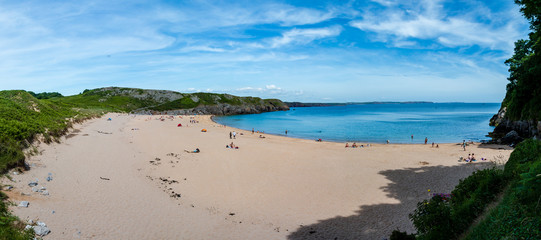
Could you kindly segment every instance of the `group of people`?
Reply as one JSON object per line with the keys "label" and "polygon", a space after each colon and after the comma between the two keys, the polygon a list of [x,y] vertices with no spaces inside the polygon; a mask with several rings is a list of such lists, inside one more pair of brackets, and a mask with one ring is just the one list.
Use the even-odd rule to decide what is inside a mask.
{"label": "group of people", "polygon": [[[359,146],[354,142],[350,147],[349,143],[346,143],[345,148],[351,147],[352,148],[358,148],[356,147],[364,148],[364,145],[361,145]],[[370,147],[370,144],[365,145],[368,147]]]}
{"label": "group of people", "polygon": [[236,146],[232,141],[229,145],[226,145],[226,148],[234,149],[238,149],[240,147]]}
{"label": "group of people", "polygon": [[[469,162],[469,163],[477,161],[476,157],[475,159],[475,155],[476,154],[472,153],[470,154],[469,154],[467,158],[465,158],[461,157],[461,161],[462,160],[465,162]],[[487,160],[485,158],[481,158],[482,162],[483,161]]]}
{"label": "group of people", "polygon": [[472,162],[476,161],[476,159],[474,153],[470,154],[468,154],[468,157],[463,159],[465,160],[463,161],[468,162]]}

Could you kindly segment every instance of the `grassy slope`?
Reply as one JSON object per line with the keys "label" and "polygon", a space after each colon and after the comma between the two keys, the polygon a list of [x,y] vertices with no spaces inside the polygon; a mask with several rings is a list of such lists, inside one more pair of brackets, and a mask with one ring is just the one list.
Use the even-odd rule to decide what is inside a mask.
{"label": "grassy slope", "polygon": [[520,143],[514,151],[505,167],[504,174],[510,179],[509,188],[505,193],[502,202],[489,212],[487,217],[477,225],[473,227],[468,235],[464,239],[541,239],[541,142],[539,141],[530,139]]}
{"label": "grassy slope", "polygon": [[7,168],[23,164],[24,156],[22,153],[22,149],[28,146],[38,135],[42,135],[45,141],[50,142],[56,138],[63,135],[70,124],[67,119],[74,118],[81,119],[90,115],[91,111],[77,111],[65,106],[52,103],[46,100],[39,100],[24,91],[18,90],[0,91],[0,172],[4,172]]}
{"label": "grassy slope", "polygon": [[[29,146],[31,142],[41,135],[46,142],[50,142],[63,135],[67,129],[71,124],[71,120],[78,121],[95,114],[91,111],[85,110],[78,111],[64,105],[55,104],[49,101],[37,99],[25,91],[0,91],[0,172],[5,172],[10,168],[18,166],[23,166],[25,157],[23,153],[23,149]],[[32,235],[28,232],[22,231],[21,227],[25,227],[7,210],[8,203],[4,194],[0,192],[0,239],[31,239]]]}

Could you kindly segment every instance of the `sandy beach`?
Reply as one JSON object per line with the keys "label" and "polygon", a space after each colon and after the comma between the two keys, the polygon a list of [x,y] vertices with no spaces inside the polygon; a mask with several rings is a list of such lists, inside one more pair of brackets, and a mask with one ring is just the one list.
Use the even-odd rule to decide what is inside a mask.
{"label": "sandy beach", "polygon": [[[494,166],[491,161],[506,162],[512,150],[508,147],[471,145],[464,151],[458,144],[439,144],[439,148],[418,144],[373,144],[369,147],[357,148],[344,148],[345,143],[323,142],[264,134],[265,138],[259,138],[259,134],[222,126],[212,121],[210,116],[170,116],[160,120],[160,116],[129,115],[112,113],[76,126],[60,143],[39,145],[40,154],[27,159],[32,169],[19,175],[10,174],[13,180],[2,179],[3,183],[14,187],[8,194],[12,202],[30,201],[28,208],[13,206],[12,211],[23,220],[39,220],[45,222],[52,232],[43,239],[384,239],[394,230],[415,231],[408,217],[418,202],[428,198],[430,193],[449,193],[459,181],[479,169]],[[45,187],[50,195],[32,191],[27,183],[38,179],[38,187]],[[460,157],[465,157],[474,152],[479,161],[473,163],[457,162]],[[232,142],[240,148],[236,149],[225,148]],[[237,131],[236,139],[229,139],[232,131]],[[200,148],[201,153],[187,153],[196,149]],[[51,182],[45,179],[52,175]]]}

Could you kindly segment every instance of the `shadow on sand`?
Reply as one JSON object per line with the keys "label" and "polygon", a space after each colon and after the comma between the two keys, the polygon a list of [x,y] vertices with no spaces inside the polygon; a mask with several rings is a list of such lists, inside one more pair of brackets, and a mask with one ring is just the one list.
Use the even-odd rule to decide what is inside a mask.
{"label": "shadow on sand", "polygon": [[408,215],[414,211],[418,202],[429,198],[429,194],[428,189],[431,189],[431,193],[449,193],[460,182],[458,181],[470,175],[473,171],[486,168],[493,166],[490,162],[480,162],[469,164],[461,164],[457,166],[423,166],[412,168],[393,170],[387,170],[378,172],[392,182],[380,189],[389,197],[397,200],[401,203],[393,204],[361,205],[355,215],[343,217],[339,216],[330,219],[320,220],[314,224],[306,226],[302,226],[288,236],[289,240],[312,239],[384,239],[388,238],[393,230],[399,229],[410,233],[415,231],[414,227],[409,219]]}

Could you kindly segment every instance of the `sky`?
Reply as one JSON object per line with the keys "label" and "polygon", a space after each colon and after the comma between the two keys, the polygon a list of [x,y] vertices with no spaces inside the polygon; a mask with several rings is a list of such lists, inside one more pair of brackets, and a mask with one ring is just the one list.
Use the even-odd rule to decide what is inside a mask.
{"label": "sky", "polygon": [[0,90],[21,89],[37,92],[59,92],[65,95],[78,94],[84,90],[111,86],[170,90],[182,92],[209,92],[306,102],[422,101],[447,102],[500,102],[505,95],[508,73],[504,61],[513,55],[514,41],[528,37],[528,24],[512,0],[449,0],[406,0],[322,1],[318,0],[220,1],[195,0],[185,1],[161,0],[146,1],[132,0],[76,1],[0,0]]}

